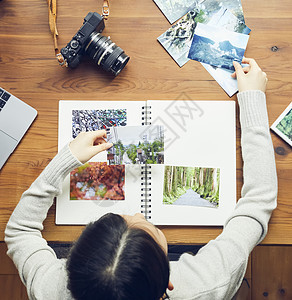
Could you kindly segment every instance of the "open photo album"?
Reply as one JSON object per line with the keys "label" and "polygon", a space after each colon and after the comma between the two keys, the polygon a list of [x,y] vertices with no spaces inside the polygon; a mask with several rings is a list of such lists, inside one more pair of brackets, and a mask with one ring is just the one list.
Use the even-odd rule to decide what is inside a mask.
{"label": "open photo album", "polygon": [[113,148],[98,154],[87,163],[72,171],[64,180],[62,192],[57,198],[56,207],[56,224],[86,224],[97,219],[108,212],[132,215],[136,213],[143,213],[146,219],[156,225],[222,225],[235,207],[236,201],[236,145],[235,122],[235,103],[223,101],[159,100],[150,100],[146,101],[59,101],[59,150],[77,136],[79,132],[103,129],[107,130],[107,139],[113,143]]}

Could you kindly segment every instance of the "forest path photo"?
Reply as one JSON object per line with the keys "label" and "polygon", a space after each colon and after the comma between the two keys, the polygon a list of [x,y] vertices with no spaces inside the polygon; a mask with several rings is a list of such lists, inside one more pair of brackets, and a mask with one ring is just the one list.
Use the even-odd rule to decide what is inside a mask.
{"label": "forest path photo", "polygon": [[197,206],[212,207],[216,207],[216,204],[214,204],[205,199],[201,198],[199,194],[194,191],[193,189],[189,188],[186,192],[186,193],[182,195],[174,202],[173,201],[173,205],[180,205]]}
{"label": "forest path photo", "polygon": [[[219,206],[219,197],[220,175],[220,168],[185,167],[183,166],[165,166],[163,200],[163,204],[168,205],[185,205],[194,206],[217,207]],[[182,198],[182,200],[178,199]]]}

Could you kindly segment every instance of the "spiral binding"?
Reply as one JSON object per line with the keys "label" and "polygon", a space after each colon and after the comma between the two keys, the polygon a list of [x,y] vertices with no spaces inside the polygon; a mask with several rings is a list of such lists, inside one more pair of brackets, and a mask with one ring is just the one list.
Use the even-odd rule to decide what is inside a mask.
{"label": "spiral binding", "polygon": [[146,220],[150,220],[151,218],[151,166],[146,164],[141,166],[141,211],[144,215]]}
{"label": "spiral binding", "polygon": [[[151,165],[146,164],[141,166],[141,211],[144,215],[146,220],[151,220]],[[151,111],[151,106],[143,106],[142,108],[141,125],[151,125],[151,115],[150,117]]]}
{"label": "spiral binding", "polygon": [[142,118],[141,118],[143,122],[142,121],[142,125],[151,125],[151,116],[149,116],[151,113],[151,106],[143,106],[142,109]]}

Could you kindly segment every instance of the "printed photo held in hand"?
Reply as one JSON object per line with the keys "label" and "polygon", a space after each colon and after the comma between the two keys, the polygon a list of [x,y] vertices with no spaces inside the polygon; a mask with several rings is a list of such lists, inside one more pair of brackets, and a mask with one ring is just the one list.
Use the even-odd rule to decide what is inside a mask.
{"label": "printed photo held in hand", "polygon": [[219,205],[220,168],[183,167],[177,166],[165,166],[164,172],[164,181],[163,204],[172,205],[194,206],[213,207],[218,207]]}
{"label": "printed photo held in hand", "polygon": [[155,125],[149,125],[145,126],[137,126],[115,127],[108,128],[108,141],[113,143],[113,147],[108,150],[107,160],[109,165],[130,164],[162,164],[164,161],[164,131],[163,126]]}
{"label": "printed photo held in hand", "polygon": [[[207,64],[203,63],[201,63],[202,65],[218,83],[222,88],[228,95],[230,97],[232,97],[237,91],[238,93],[238,86],[236,78],[231,76],[233,72],[232,70],[224,69]],[[242,68],[243,67],[249,66],[246,64],[242,64]]]}
{"label": "printed photo held in hand", "polygon": [[266,90],[266,86],[268,81],[267,74],[263,72],[254,59],[250,58],[243,58],[242,63],[243,64],[247,64],[248,66],[243,67],[236,61],[233,62],[234,68],[235,68],[235,72],[230,75],[234,78],[237,78],[239,92],[242,92],[248,90],[259,90],[263,92],[267,91]]}
{"label": "printed photo held in hand", "polygon": [[234,70],[233,61],[242,61],[249,37],[248,35],[238,33],[208,25],[198,23],[196,27],[195,32],[192,43],[189,53],[188,58],[195,60],[225,69]]}

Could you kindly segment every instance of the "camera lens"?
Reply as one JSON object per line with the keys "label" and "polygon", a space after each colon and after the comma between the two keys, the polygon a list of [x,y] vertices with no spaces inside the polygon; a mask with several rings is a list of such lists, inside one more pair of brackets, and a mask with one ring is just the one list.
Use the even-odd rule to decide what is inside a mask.
{"label": "camera lens", "polygon": [[89,37],[89,41],[85,49],[85,51],[94,61],[97,65],[101,65],[104,70],[112,72],[114,75],[118,75],[125,66],[129,60],[129,56],[127,56],[123,50],[110,40],[110,38],[104,36],[97,32],[93,32]]}

